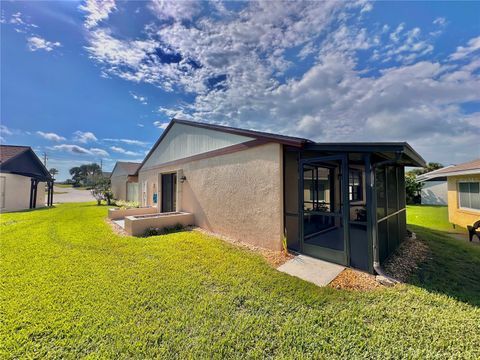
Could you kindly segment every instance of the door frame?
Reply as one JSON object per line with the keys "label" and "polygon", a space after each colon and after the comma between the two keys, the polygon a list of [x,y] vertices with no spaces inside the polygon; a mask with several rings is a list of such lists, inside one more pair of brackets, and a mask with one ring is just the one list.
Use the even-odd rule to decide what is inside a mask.
{"label": "door frame", "polygon": [[[349,211],[348,174],[349,165],[348,164],[348,153],[339,154],[310,158],[300,159],[298,172],[299,174],[298,191],[299,207],[298,211],[299,215],[300,248],[302,253],[331,262],[334,262],[348,267],[350,261],[349,246]],[[340,189],[341,197],[341,212],[337,214],[342,216],[344,250],[335,250],[315,245],[306,244],[304,240],[304,165],[327,161],[340,161],[341,181]]]}

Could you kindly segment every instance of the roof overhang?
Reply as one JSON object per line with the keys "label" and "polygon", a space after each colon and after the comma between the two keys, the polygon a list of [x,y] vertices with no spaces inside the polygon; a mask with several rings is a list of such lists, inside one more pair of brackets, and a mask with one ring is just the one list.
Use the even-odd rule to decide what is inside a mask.
{"label": "roof overhang", "polygon": [[437,177],[447,177],[454,176],[473,175],[480,175],[480,169],[468,169],[470,170],[456,171],[446,172],[440,173],[435,176],[430,177],[430,179]]}
{"label": "roof overhang", "polygon": [[370,153],[375,154],[387,160],[395,160],[402,165],[416,167],[423,167],[427,165],[425,161],[407,142],[353,142],[351,143],[321,143],[305,144],[304,150],[312,150],[330,152],[347,152]]}
{"label": "roof overhang", "polygon": [[314,143],[307,139],[282,135],[243,129],[220,125],[197,122],[173,118],[163,132],[157,141],[150,150],[137,170],[133,175],[137,175],[143,166],[170,130],[176,123],[185,125],[233,134],[253,138],[260,141],[270,142],[274,142],[293,147],[299,148],[303,147],[306,143]]}

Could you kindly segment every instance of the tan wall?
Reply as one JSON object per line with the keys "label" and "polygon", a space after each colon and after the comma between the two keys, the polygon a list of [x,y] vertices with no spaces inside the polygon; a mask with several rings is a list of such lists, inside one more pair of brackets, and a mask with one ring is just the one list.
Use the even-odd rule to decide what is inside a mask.
{"label": "tan wall", "polygon": [[452,176],[448,177],[448,204],[449,222],[453,224],[465,227],[468,225],[472,225],[475,221],[480,220],[480,212],[472,209],[467,209],[459,208],[458,193],[458,181],[480,181],[480,175],[465,175],[463,176]]}
{"label": "tan wall", "polygon": [[[0,176],[5,177],[5,205],[1,212],[25,210],[29,209],[30,201],[30,195],[31,181],[29,177],[14,174],[0,173]],[[45,182],[39,182],[37,189],[37,197],[36,208],[45,207]]]}
{"label": "tan wall", "polygon": [[[156,184],[160,205],[161,193],[158,183],[159,174],[181,170],[187,179],[183,184],[178,180],[177,211],[184,211],[193,213],[195,217],[195,224],[210,231],[227,236],[231,238],[265,248],[280,250],[283,229],[282,145],[277,144],[267,144],[233,153],[195,161],[175,166],[160,167],[152,169],[142,169],[139,175],[139,195],[142,200],[143,182],[147,179],[150,192],[152,184]],[[152,205],[149,192],[147,205]]]}
{"label": "tan wall", "polygon": [[120,200],[126,200],[126,185],[128,176],[126,175],[119,175],[121,176],[117,176],[111,177],[111,187],[113,194],[114,198]]}

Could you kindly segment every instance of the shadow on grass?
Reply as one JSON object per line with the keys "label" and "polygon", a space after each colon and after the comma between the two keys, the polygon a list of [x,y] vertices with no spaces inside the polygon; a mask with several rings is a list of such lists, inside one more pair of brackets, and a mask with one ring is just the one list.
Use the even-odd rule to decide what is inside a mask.
{"label": "shadow on grass", "polygon": [[480,307],[480,247],[473,244],[455,239],[443,232],[413,225],[407,226],[417,234],[417,237],[425,241],[429,247],[431,252],[429,259],[419,266],[418,270],[411,278],[409,282],[414,285],[421,287],[432,292],[442,293],[461,301],[475,306]]}

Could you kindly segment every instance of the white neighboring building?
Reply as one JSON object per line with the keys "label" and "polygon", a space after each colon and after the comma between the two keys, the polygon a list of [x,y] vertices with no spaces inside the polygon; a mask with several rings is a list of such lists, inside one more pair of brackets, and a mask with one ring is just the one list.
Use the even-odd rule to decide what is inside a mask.
{"label": "white neighboring building", "polygon": [[[26,146],[0,145],[0,212],[10,212],[53,205],[53,182],[54,180],[44,165],[30,147]],[[48,189],[46,195],[46,188]]]}
{"label": "white neighboring building", "polygon": [[438,171],[443,170],[452,166],[452,165],[436,170],[417,176],[417,181],[422,182],[423,186],[421,192],[421,205],[442,205],[446,206],[448,203],[448,193],[447,178],[441,174],[437,174]]}

